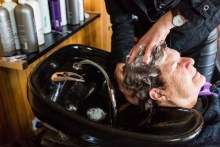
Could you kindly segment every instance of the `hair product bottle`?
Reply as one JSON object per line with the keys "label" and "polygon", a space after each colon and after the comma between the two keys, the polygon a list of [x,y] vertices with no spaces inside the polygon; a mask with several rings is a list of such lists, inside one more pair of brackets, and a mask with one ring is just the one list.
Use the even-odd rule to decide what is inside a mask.
{"label": "hair product bottle", "polygon": [[84,20],[84,0],[79,0],[79,20],[82,21]]}
{"label": "hair product bottle", "polygon": [[66,7],[65,0],[60,0],[60,4],[61,18],[61,25],[63,26],[67,24],[66,11]]}
{"label": "hair product bottle", "polygon": [[32,8],[30,5],[26,4],[26,0],[18,0],[18,4],[19,3],[15,8],[15,16],[17,24],[18,34],[20,40],[21,48],[22,52],[26,53],[30,53],[35,52],[39,50],[37,37],[37,33],[36,31],[34,13]]}
{"label": "hair product bottle", "polygon": [[15,54],[16,52],[15,44],[14,40],[14,36],[13,35],[11,23],[9,13],[6,8],[5,8],[0,5],[0,45],[1,43],[0,48],[0,56],[10,56]]}
{"label": "hair product bottle", "polygon": [[41,14],[39,4],[36,0],[27,0],[26,3],[27,4],[28,4],[32,7],[34,14],[35,22],[36,32],[37,30],[38,45],[41,45],[45,43],[44,35],[43,30],[43,25],[41,19]]}
{"label": "hair product bottle", "polygon": [[51,17],[52,25],[52,29],[59,31],[62,31],[61,21],[61,17],[60,4],[60,0],[49,0],[49,8]]}
{"label": "hair product bottle", "polygon": [[50,33],[51,31],[51,23],[49,9],[48,0],[37,0],[39,4],[41,13],[41,18],[43,26],[43,30],[44,34]]}
{"label": "hair product bottle", "polygon": [[74,25],[76,25],[80,23],[79,14],[79,0],[66,0],[66,4],[67,18],[67,24]]}
{"label": "hair product bottle", "polygon": [[9,14],[12,27],[13,34],[14,38],[15,44],[16,49],[19,50],[20,48],[20,44],[17,31],[16,20],[15,22],[14,8],[15,8],[17,4],[14,2],[11,1],[13,0],[4,0],[4,3],[2,3],[2,6],[6,8],[8,10]]}

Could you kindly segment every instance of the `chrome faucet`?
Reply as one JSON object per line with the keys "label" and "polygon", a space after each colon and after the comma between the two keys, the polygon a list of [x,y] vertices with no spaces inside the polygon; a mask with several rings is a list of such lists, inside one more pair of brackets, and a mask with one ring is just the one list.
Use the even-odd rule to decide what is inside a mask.
{"label": "chrome faucet", "polygon": [[113,86],[107,73],[106,72],[101,66],[94,62],[90,60],[84,59],[86,60],[81,60],[83,61],[73,63],[73,67],[75,70],[79,70],[82,69],[82,65],[85,64],[87,64],[92,65],[99,69],[103,75],[106,81],[109,95],[110,97],[111,102],[113,111],[113,118],[112,118],[114,122],[112,123],[115,124],[116,124],[117,118],[117,107],[116,103],[115,92]]}
{"label": "chrome faucet", "polygon": [[55,73],[51,76],[51,80],[54,82],[69,81],[71,81],[84,82],[85,80],[83,77],[76,73],[70,72],[57,72]]}
{"label": "chrome faucet", "polygon": [[50,99],[55,102],[56,102],[60,94],[63,89],[64,85],[65,85],[66,81],[74,81],[79,82],[83,82],[86,80],[83,77],[76,73],[72,72],[58,72],[54,73],[51,77],[52,85],[56,86],[54,87],[55,91],[51,94]]}

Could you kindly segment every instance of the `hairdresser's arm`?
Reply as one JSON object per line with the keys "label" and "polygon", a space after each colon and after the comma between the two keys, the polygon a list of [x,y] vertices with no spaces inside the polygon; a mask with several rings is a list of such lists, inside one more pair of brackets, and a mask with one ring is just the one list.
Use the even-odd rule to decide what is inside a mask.
{"label": "hairdresser's arm", "polygon": [[169,11],[163,15],[151,28],[140,40],[132,49],[131,54],[130,52],[130,57],[128,61],[128,63],[130,63],[135,59],[139,52],[140,46],[146,46],[146,51],[143,60],[143,62],[147,63],[147,61],[149,58],[151,53],[154,46],[159,44],[160,42],[165,40],[170,31],[174,26],[172,23],[172,19],[173,17],[171,11]]}
{"label": "hairdresser's arm", "polygon": [[132,14],[127,11],[122,7],[120,5],[118,1],[119,0],[105,0],[105,3],[107,11],[110,16],[110,20],[111,20],[113,35],[112,33],[111,51],[113,59],[114,64],[119,63],[124,63],[126,59],[125,59],[127,54],[128,55],[131,49],[134,45],[134,30],[133,25]]}
{"label": "hairdresser's arm", "polygon": [[[180,14],[189,21],[180,27],[182,31],[187,30],[192,30],[199,27],[204,29],[203,32],[208,33],[209,33],[220,24],[220,0],[181,0],[179,4],[173,9],[170,11],[174,11],[174,9],[177,9],[179,13]],[[149,58],[153,47],[158,44],[161,40],[165,40],[166,37],[174,26],[170,25],[171,23],[172,25],[172,17],[173,17],[169,11],[159,19],[149,31],[141,38],[139,43],[135,46],[132,49],[132,53],[129,62],[130,63],[134,60],[138,53],[139,47],[141,45],[146,45],[146,52],[143,61],[146,62]],[[192,35],[197,32],[192,32],[191,36]]]}

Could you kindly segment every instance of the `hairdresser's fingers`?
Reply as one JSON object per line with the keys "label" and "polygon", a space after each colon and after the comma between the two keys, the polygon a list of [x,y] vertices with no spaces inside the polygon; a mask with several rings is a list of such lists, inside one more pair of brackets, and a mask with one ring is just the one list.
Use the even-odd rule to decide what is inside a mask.
{"label": "hairdresser's fingers", "polygon": [[128,93],[125,92],[124,86],[123,88],[122,82],[124,78],[123,75],[123,71],[121,67],[119,67],[121,66],[117,64],[115,72],[116,78],[119,88],[119,89],[124,95]]}
{"label": "hairdresser's fingers", "polygon": [[149,43],[147,47],[146,45],[146,48],[145,53],[143,57],[143,62],[147,64],[149,63],[151,54],[153,50],[154,46],[158,44],[157,41],[153,41]]}
{"label": "hairdresser's fingers", "polygon": [[116,65],[115,74],[118,85],[120,90],[121,90],[122,86],[122,82],[124,78],[123,75],[123,68],[122,68],[124,64],[119,63],[119,64]]}
{"label": "hairdresser's fingers", "polygon": [[126,63],[128,64],[132,63],[137,56],[138,56],[139,52],[146,49],[146,43],[140,43],[136,45],[135,44],[135,48],[134,46],[131,51],[127,57],[127,59]]}
{"label": "hairdresser's fingers", "polygon": [[132,63],[138,54],[139,52],[139,47],[137,45],[135,46],[131,49],[131,51],[127,57],[127,59],[126,63],[128,64]]}

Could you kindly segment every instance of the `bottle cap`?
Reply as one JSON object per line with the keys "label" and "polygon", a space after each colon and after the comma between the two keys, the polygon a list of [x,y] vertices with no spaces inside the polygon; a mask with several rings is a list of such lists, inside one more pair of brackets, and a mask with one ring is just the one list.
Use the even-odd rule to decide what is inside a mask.
{"label": "bottle cap", "polygon": [[26,2],[26,0],[18,0],[18,3],[21,4],[25,4]]}
{"label": "bottle cap", "polygon": [[12,0],[4,0],[4,2],[12,2]]}

